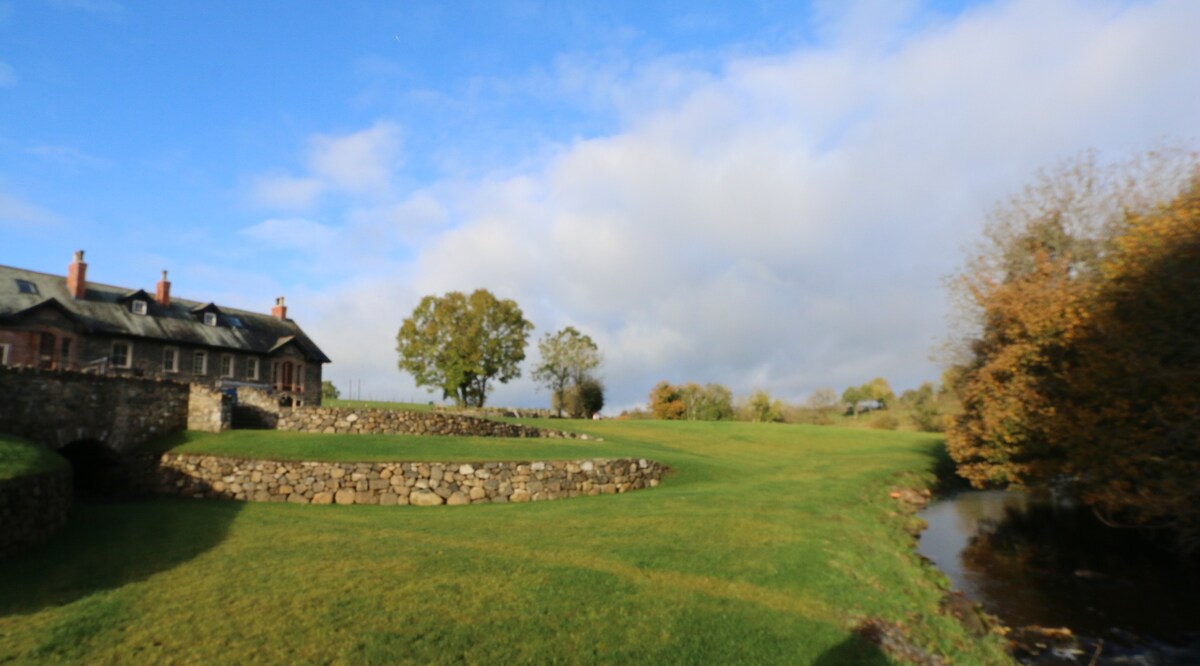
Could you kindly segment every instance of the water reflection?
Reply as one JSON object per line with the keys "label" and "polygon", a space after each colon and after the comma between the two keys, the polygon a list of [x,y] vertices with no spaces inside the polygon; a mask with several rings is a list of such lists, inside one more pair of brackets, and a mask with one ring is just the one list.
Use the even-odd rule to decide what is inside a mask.
{"label": "water reflection", "polygon": [[1020,492],[984,491],[963,493],[930,505],[920,516],[930,524],[919,540],[918,550],[948,576],[955,587],[1012,626],[1030,625],[1066,626],[1078,633],[1098,636],[1115,627],[1168,640],[1182,640],[1185,634],[1200,631],[1200,576],[1195,565],[1183,563],[1142,534],[1128,530],[1114,530],[1101,525],[1088,510],[1064,502],[1038,498]]}

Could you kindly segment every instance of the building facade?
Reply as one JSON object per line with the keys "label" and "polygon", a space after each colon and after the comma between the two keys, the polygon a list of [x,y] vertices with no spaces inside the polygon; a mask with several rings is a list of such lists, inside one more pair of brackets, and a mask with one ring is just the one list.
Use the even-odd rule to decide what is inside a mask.
{"label": "building facade", "polygon": [[283,398],[302,404],[320,404],[322,366],[330,360],[288,316],[283,297],[278,299],[270,314],[255,313],[204,302],[173,298],[165,270],[153,293],[87,282],[83,251],[78,251],[64,277],[0,265],[0,365],[91,371],[109,374],[166,378],[221,387],[252,386],[273,389]]}

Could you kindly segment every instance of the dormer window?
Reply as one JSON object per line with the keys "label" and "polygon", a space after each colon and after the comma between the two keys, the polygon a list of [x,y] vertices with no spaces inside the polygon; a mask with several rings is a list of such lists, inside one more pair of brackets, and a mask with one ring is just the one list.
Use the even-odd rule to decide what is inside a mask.
{"label": "dormer window", "polygon": [[131,311],[137,315],[146,315],[148,309],[146,301],[140,300],[135,300],[131,302]]}
{"label": "dormer window", "polygon": [[26,294],[38,295],[39,292],[36,284],[25,280],[17,279],[16,281],[19,293]]}
{"label": "dormer window", "polygon": [[218,318],[216,313],[210,312],[205,312],[203,315],[203,323],[208,326],[217,326],[218,322]]}

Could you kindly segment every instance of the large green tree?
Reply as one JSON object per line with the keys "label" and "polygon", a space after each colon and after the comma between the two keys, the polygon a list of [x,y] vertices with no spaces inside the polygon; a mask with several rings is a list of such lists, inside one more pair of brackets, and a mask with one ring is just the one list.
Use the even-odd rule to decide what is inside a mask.
{"label": "large green tree", "polygon": [[444,398],[452,398],[461,406],[483,406],[492,382],[505,383],[520,376],[520,363],[525,357],[525,348],[533,325],[525,319],[519,306],[513,300],[496,298],[489,290],[478,289],[468,296],[460,292],[450,292],[441,297],[426,295],[403,323],[396,338],[400,369],[411,374],[417,385],[427,387],[430,392],[440,387]]}
{"label": "large green tree", "polygon": [[547,386],[552,391],[552,404],[556,405],[560,416],[565,402],[565,394],[570,387],[582,385],[592,370],[599,366],[602,360],[597,346],[590,336],[581,333],[573,327],[569,326],[552,335],[547,332],[537,344],[541,360],[533,372],[533,378]]}

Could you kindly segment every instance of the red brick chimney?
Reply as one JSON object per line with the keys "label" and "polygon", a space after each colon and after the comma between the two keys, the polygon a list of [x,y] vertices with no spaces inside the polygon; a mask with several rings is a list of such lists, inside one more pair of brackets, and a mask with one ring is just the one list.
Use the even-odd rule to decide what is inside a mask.
{"label": "red brick chimney", "polygon": [[66,285],[69,292],[74,299],[84,299],[86,292],[86,274],[87,264],[83,262],[84,254],[84,250],[75,251],[73,262],[69,265]]}
{"label": "red brick chimney", "polygon": [[170,303],[170,290],[171,284],[167,279],[167,271],[163,269],[161,280],[157,283],[156,300],[161,307],[169,307]]}
{"label": "red brick chimney", "polygon": [[283,296],[276,298],[276,302],[271,312],[272,316],[278,319],[283,320],[287,318],[287,308],[285,304],[285,300]]}

